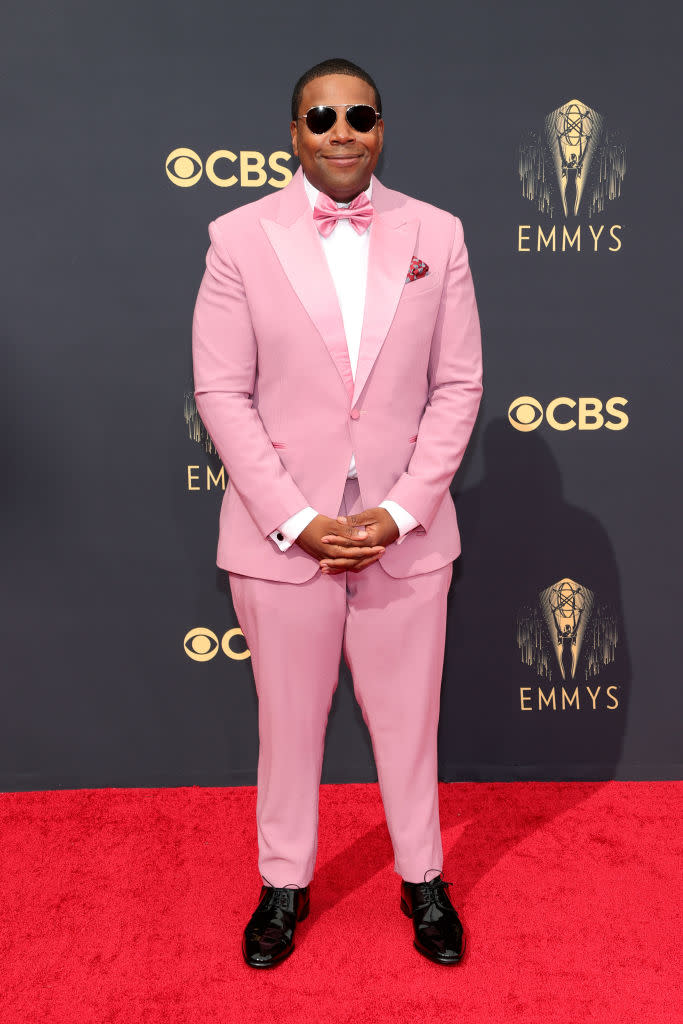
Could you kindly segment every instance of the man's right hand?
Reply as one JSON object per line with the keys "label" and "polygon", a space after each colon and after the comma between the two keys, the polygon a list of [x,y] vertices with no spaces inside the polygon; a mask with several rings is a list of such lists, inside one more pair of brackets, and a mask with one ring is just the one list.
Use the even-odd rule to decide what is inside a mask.
{"label": "man's right hand", "polygon": [[359,546],[350,547],[322,541],[322,537],[331,534],[339,534],[342,528],[336,520],[319,513],[298,536],[294,542],[312,557],[319,561],[324,558],[345,559],[345,564],[336,569],[327,570],[332,574],[348,570],[358,572],[381,557],[385,550],[385,546],[368,546],[367,541],[367,531],[354,528],[359,541]]}

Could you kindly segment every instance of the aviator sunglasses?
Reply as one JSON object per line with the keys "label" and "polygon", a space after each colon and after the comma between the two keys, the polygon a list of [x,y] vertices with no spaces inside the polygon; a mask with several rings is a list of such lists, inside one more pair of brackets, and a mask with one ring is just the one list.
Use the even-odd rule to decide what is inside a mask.
{"label": "aviator sunglasses", "polygon": [[[381,116],[381,112],[376,111],[372,106],[364,104],[343,105],[347,122],[354,131],[361,133],[370,132],[375,126],[377,121]],[[324,134],[332,128],[338,117],[335,107],[327,105],[321,105],[310,108],[304,115],[300,115],[297,119],[305,119],[308,128],[313,134],[320,135]]]}

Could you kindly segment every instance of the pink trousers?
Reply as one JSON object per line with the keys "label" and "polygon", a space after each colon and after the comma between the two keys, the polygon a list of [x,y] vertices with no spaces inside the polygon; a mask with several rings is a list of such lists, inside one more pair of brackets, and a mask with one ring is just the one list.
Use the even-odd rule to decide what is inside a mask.
{"label": "pink trousers", "polygon": [[[381,795],[393,849],[395,870],[405,881],[420,882],[442,870],[443,860],[438,804],[437,733],[446,626],[446,601],[453,570],[452,563],[438,570],[402,579],[392,578],[377,561],[360,572],[324,576],[319,572],[308,582],[294,584],[228,573],[234,608],[250,651],[259,707],[259,740],[257,816],[260,873],[265,883],[278,887],[309,884],[314,874],[318,831],[318,797],[327,720],[337,682],[342,650],[353,679],[355,695],[370,733]],[[362,511],[357,479],[347,480],[339,515]]]}

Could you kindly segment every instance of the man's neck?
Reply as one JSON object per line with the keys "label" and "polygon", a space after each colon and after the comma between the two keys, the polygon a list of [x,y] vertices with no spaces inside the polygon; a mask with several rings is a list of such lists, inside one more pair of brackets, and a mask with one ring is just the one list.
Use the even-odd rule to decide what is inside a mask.
{"label": "man's neck", "polygon": [[[308,179],[302,169],[302,172],[305,189],[312,208],[313,207],[321,190],[317,189]],[[370,200],[372,189],[372,176],[366,187],[347,199],[341,201],[332,196],[328,196],[339,206],[348,206],[356,196],[365,192]]]}

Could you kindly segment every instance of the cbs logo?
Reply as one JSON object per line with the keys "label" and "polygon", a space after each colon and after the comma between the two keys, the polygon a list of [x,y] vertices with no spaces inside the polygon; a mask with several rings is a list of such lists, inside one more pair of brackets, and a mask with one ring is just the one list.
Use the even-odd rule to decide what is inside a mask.
{"label": "cbs logo", "polygon": [[218,637],[212,630],[202,627],[198,627],[189,631],[185,636],[183,642],[184,651],[191,660],[201,662],[209,661],[215,657],[220,648],[230,660],[243,660],[251,656],[248,648],[242,650],[235,650],[232,645],[234,638],[238,636],[244,638],[241,628],[234,628],[227,631],[219,641]]}
{"label": "cbs logo", "polygon": [[267,164],[268,170],[274,172],[278,176],[269,175],[266,169],[266,155],[256,151],[241,151],[237,154],[225,149],[220,149],[210,154],[204,164],[196,151],[181,147],[172,151],[166,159],[165,166],[166,174],[172,183],[183,188],[195,186],[204,172],[211,182],[221,188],[231,187],[239,182],[241,187],[259,187],[267,184],[276,188],[281,188],[288,184],[292,177],[292,171],[287,167],[282,165],[282,161],[291,161],[291,154],[284,151],[276,151],[268,155]]}
{"label": "cbs logo", "polygon": [[558,397],[549,402],[545,409],[534,397],[523,396],[514,400],[510,405],[508,411],[508,418],[512,426],[518,431],[527,432],[537,429],[544,419],[553,430],[566,431],[577,428],[584,431],[604,428],[614,431],[624,430],[629,422],[629,418],[622,408],[628,404],[628,399],[621,397],[610,397],[604,404],[600,399],[592,397],[581,397],[575,400],[569,397]]}

